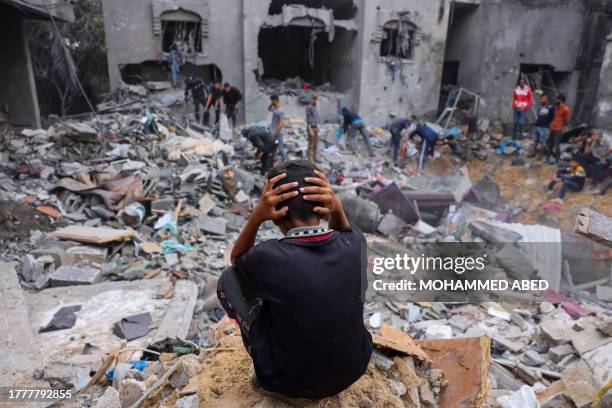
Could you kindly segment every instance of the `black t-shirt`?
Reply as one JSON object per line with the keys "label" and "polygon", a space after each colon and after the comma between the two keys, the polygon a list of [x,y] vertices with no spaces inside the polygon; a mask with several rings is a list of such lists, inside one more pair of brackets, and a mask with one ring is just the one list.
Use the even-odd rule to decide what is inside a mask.
{"label": "black t-shirt", "polygon": [[242,283],[263,300],[261,312],[250,327],[249,338],[257,378],[264,389],[290,396],[315,399],[327,397],[341,392],[361,377],[367,368],[373,347],[371,336],[363,324],[363,300],[367,286],[365,272],[367,257],[365,239],[361,233],[349,229],[342,232],[335,232],[325,239],[315,240],[283,239],[263,242],[237,258],[235,262]]}
{"label": "black t-shirt", "polygon": [[211,105],[214,105],[219,99],[223,97],[223,89],[221,88],[217,89],[211,88],[210,92],[211,100]]}
{"label": "black t-shirt", "polygon": [[478,133],[478,129],[476,116],[472,113],[468,113],[463,115],[462,126],[468,125],[468,134],[474,134]]}
{"label": "black t-shirt", "polygon": [[231,88],[227,91],[223,90],[223,101],[225,105],[233,106],[237,104],[242,99],[242,95],[238,89],[234,87],[229,87]]}

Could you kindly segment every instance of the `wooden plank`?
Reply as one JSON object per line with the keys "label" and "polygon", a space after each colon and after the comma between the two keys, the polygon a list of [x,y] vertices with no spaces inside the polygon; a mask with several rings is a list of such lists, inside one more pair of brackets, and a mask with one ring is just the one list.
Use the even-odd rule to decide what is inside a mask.
{"label": "wooden plank", "polygon": [[430,358],[415,342],[410,335],[387,324],[382,323],[380,329],[383,338],[395,344],[397,350],[401,351],[422,361],[431,362]]}
{"label": "wooden plank", "polygon": [[131,230],[123,230],[101,227],[89,227],[77,225],[73,225],[56,231],[51,234],[61,239],[93,244],[103,244],[116,241],[121,241],[129,239],[137,235],[135,231]]}
{"label": "wooden plank", "polygon": [[585,235],[594,240],[602,242],[612,242],[612,218],[606,216],[598,212],[588,208],[584,208],[577,214],[575,226],[575,232]]}

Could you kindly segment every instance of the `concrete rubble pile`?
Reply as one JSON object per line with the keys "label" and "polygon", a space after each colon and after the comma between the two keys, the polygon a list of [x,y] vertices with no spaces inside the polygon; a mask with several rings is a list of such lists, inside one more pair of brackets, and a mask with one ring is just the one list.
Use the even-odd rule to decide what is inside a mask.
{"label": "concrete rubble pile", "polygon": [[[5,128],[0,135],[0,252],[3,286],[16,291],[13,314],[20,317],[22,339],[8,338],[16,359],[23,353],[26,370],[0,373],[19,383],[28,376],[28,383],[60,385],[78,391],[81,404],[96,407],[133,407],[145,402],[193,408],[200,403],[199,375],[212,367],[206,363],[222,354],[224,338],[239,335],[216,300],[216,279],[229,264],[230,248],[258,198],[263,180],[247,141],[237,135],[231,140],[216,139],[211,129],[179,120],[161,102],[143,103],[146,93],[136,88],[127,102],[99,107],[101,113],[84,119],[59,121],[45,129],[15,131]],[[553,228],[512,223],[513,212],[503,208],[495,182],[486,178],[473,184],[465,168],[444,176],[419,175],[414,167],[396,168],[385,162],[388,136],[383,129],[372,129],[377,158],[370,161],[344,153],[336,138],[336,124],[322,126],[321,166],[339,192],[351,222],[366,233],[371,252],[419,244],[476,242],[485,244],[496,274],[512,280],[536,275],[553,283],[538,302],[437,302],[396,299],[368,291],[364,317],[376,343],[371,369],[395,399],[394,406],[425,407],[501,406],[586,407],[599,397],[601,407],[612,405],[611,393],[597,392],[612,381],[612,294],[610,288],[610,235],[588,223],[592,217],[608,218],[585,210],[578,219],[577,234],[566,234]],[[307,146],[303,119],[289,118],[285,139],[290,158],[305,158]],[[582,260],[572,250],[572,241],[593,244],[589,261],[597,266],[587,281],[577,279],[568,268]],[[543,242],[557,244],[548,259],[543,260],[533,245]],[[259,232],[258,240],[278,238],[280,233],[268,222]],[[225,384],[217,384],[220,399]]]}

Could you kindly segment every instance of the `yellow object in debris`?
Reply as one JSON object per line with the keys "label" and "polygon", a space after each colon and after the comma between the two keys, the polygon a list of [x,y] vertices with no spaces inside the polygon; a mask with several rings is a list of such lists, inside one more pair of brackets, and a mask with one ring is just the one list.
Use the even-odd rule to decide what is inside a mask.
{"label": "yellow object in debris", "polygon": [[596,392],[592,405],[593,408],[599,408],[601,403],[601,400],[603,397],[608,391],[612,389],[612,379],[611,381],[606,384],[606,385],[602,387]]}

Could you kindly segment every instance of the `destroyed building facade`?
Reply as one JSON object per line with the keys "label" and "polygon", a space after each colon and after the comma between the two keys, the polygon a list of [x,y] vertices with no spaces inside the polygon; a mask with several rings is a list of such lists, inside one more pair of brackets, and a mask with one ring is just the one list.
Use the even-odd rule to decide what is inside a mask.
{"label": "destroyed building facade", "polygon": [[[228,1],[156,0],[143,0],[126,3],[118,0],[103,0],[111,86],[115,89],[123,81],[160,78],[160,61],[168,59],[173,41],[186,42],[182,75],[197,74],[206,80],[219,79],[230,82],[244,91],[245,119],[249,122],[266,118],[270,92],[265,85],[266,80],[285,80],[299,77],[316,87],[328,84],[330,98],[321,98],[322,116],[326,119],[337,116],[338,102],[358,110],[368,119],[379,122],[386,120],[389,112],[423,114],[437,109],[449,12],[449,1],[388,0],[278,1],[232,0]],[[288,114],[302,114],[303,107],[298,105],[297,98],[283,98],[283,105]]]}
{"label": "destroyed building facade", "polygon": [[[604,75],[610,76],[611,64],[603,65],[606,42],[606,36],[612,32],[612,2],[607,0],[550,0],[534,1],[512,0],[453,1],[450,22],[444,71],[443,85],[458,85],[477,93],[487,102],[486,113],[492,120],[498,118],[507,123],[512,121],[512,102],[513,90],[520,75],[526,76],[530,83],[553,98],[557,93],[564,93],[573,113],[575,123],[592,123],[596,119],[598,89],[608,87]],[[528,117],[530,122],[535,120],[535,110]]]}
{"label": "destroyed building facade", "polygon": [[610,64],[603,65],[607,34],[612,31],[612,2],[603,0],[558,0],[534,1],[463,0],[459,1],[379,0],[256,1],[252,0],[141,0],[127,3],[117,0],[103,0],[111,85],[114,89],[124,81],[133,83],[143,80],[168,79],[159,62],[169,60],[173,48],[181,51],[182,75],[196,74],[206,80],[223,79],[244,90],[244,120],[251,122],[267,118],[268,96],[272,93],[288,94],[282,103],[288,114],[302,114],[303,109],[298,103],[300,81],[292,81],[296,92],[286,92],[287,86],[270,87],[270,82],[298,79],[327,91],[321,101],[322,117],[327,120],[336,119],[339,104],[357,109],[369,123],[379,125],[385,122],[391,112],[401,115],[435,113],[443,103],[449,86],[460,86],[481,95],[486,104],[481,111],[492,119],[512,120],[512,91],[520,74],[527,75],[533,84],[548,94],[566,93],[577,122],[588,122],[602,116],[601,111],[606,109],[606,90],[599,92],[600,85],[605,87],[605,75],[609,76]]}
{"label": "destroyed building facade", "polygon": [[27,36],[24,25],[26,20],[38,20],[47,21],[53,18],[63,21],[74,21],[73,8],[65,2],[58,0],[33,0],[29,1],[17,0],[0,0],[0,32],[2,39],[0,43],[0,53],[2,57],[0,63],[0,123],[5,121],[18,126],[31,126],[40,127],[40,114],[35,82]]}

